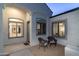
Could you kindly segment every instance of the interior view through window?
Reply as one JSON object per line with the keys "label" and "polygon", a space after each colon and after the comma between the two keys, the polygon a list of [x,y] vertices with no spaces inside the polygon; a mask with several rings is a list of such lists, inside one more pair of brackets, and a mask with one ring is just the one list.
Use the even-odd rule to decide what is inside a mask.
{"label": "interior view through window", "polygon": [[53,22],[52,25],[53,23],[52,27],[54,28],[52,28],[53,32],[53,35],[56,37],[65,37],[65,22],[64,21],[60,21],[58,22]]}
{"label": "interior view through window", "polygon": [[38,23],[37,21],[37,28],[36,26],[37,31],[37,35],[47,34],[46,33],[46,23]]}
{"label": "interior view through window", "polygon": [[24,31],[23,26],[24,26],[23,23],[24,25],[23,20],[16,18],[9,18],[9,38],[18,37],[22,37],[23,35],[23,31],[24,33],[23,29]]}

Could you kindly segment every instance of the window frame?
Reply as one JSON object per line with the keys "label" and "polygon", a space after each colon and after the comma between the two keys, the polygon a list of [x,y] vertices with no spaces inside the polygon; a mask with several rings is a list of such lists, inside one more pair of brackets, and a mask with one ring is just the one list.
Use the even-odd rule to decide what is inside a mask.
{"label": "window frame", "polygon": [[[8,37],[9,39],[18,38],[24,37],[24,20],[23,20],[19,18],[8,18]],[[10,26],[9,28],[9,23],[16,23],[16,37],[10,37],[10,32],[9,34],[10,31],[9,30]],[[22,36],[18,36],[17,33],[17,24],[19,23],[23,25],[22,29],[23,27],[23,31],[22,34],[23,32]],[[17,19],[23,21],[21,22],[9,21],[9,19]]]}
{"label": "window frame", "polygon": [[[36,22],[36,31],[36,35],[46,35],[46,23],[42,22]],[[45,24],[45,33],[44,31],[44,26],[43,28],[43,33],[42,33],[38,33],[37,34],[38,30],[40,30],[40,32],[41,32],[42,28],[41,28],[41,24],[43,24],[43,27]],[[40,29],[39,29],[37,29],[37,24],[40,24]]]}
{"label": "window frame", "polygon": [[[53,25],[54,23],[58,23],[58,36],[54,36],[57,38],[65,38],[67,35],[67,25],[66,27],[67,21],[65,20],[60,20],[56,21],[53,21],[52,24],[52,35],[54,35],[53,30]],[[64,35],[62,36],[63,37],[59,36],[59,23],[62,23],[63,21],[65,30],[64,31]]]}

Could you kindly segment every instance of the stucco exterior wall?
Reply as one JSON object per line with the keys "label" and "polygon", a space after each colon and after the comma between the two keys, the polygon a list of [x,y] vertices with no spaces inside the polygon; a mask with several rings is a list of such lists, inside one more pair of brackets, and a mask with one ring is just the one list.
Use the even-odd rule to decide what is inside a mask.
{"label": "stucco exterior wall", "polygon": [[4,9],[4,13],[3,17],[4,16],[3,23],[4,25],[3,26],[3,30],[4,38],[3,36],[4,42],[4,44],[8,44],[21,43],[25,41],[26,39],[26,25],[24,25],[24,37],[16,38],[9,38],[8,35],[8,29],[9,31],[8,26],[9,22],[9,18],[18,18],[24,20],[24,24],[26,24],[26,13],[25,13],[17,8],[11,7],[5,7]]}
{"label": "stucco exterior wall", "polygon": [[[43,4],[43,3],[38,3],[38,4],[37,3],[29,3],[29,4],[28,3],[25,4],[25,3],[22,3],[20,4],[19,2],[18,4],[5,4],[8,7],[9,6],[9,7],[23,8],[24,10],[28,11],[28,12],[31,11],[31,13],[28,14],[26,14],[26,23],[30,17],[31,20],[29,20],[30,21],[30,41],[31,41],[31,45],[35,45],[37,43],[37,38],[38,36],[36,36],[36,18],[40,18],[41,17],[41,18],[44,18],[45,20],[48,20],[48,18],[52,15],[52,11],[48,7],[46,4]],[[19,38],[18,40],[16,38],[14,40],[12,39],[12,40],[9,40],[7,39],[4,41],[8,43],[16,42],[17,43],[18,42],[19,43],[19,42],[23,42],[28,39],[27,38],[24,38],[24,39],[23,38]],[[49,35],[47,33],[49,33],[47,28],[48,26],[46,28],[47,32],[46,35],[41,35],[43,38],[46,38],[46,35]],[[20,16],[11,15],[12,17],[20,17]],[[27,29],[26,30],[27,26],[25,25],[25,29],[24,30],[27,31]],[[6,32],[5,36],[7,36],[7,32],[6,31],[4,33]],[[7,26],[4,26],[4,28],[6,28],[7,29]],[[25,34],[25,37],[27,37],[27,34]],[[9,24],[3,23],[7,25]],[[21,16],[23,16],[23,14]],[[6,20],[6,22],[8,21]],[[26,32],[23,32],[26,33]],[[13,41],[11,42],[11,41]],[[28,17],[29,16],[29,17]],[[4,18],[5,18],[5,17]],[[31,21],[32,20],[32,21]],[[5,21],[4,21],[5,22]],[[23,39],[23,40],[22,40]]]}
{"label": "stucco exterior wall", "polygon": [[[32,15],[31,13],[32,17],[31,20],[32,18],[31,25],[32,25],[31,28],[31,34],[30,32],[31,36],[30,34],[31,38],[30,36],[31,41],[30,45],[33,46],[38,44],[38,37],[43,37],[41,38],[47,39],[47,37],[49,34],[49,28],[48,30],[49,26],[49,22],[48,24],[49,20],[49,18],[52,14],[52,12],[48,7],[46,4],[40,3],[34,3],[36,4],[31,3],[29,4],[19,4],[17,5],[22,6],[27,9],[27,8],[31,11]],[[46,20],[47,21],[46,24],[47,25],[46,28],[46,35],[36,35],[36,23],[37,19],[35,18],[42,18]]]}
{"label": "stucco exterior wall", "polygon": [[[45,14],[41,13],[43,14],[34,14],[36,15],[31,14],[33,15],[32,18],[33,16],[32,21],[32,35],[33,33],[32,38],[33,42],[32,40],[32,45],[34,45],[38,44],[38,37],[41,37],[45,39],[46,41],[47,39],[47,38],[49,35],[49,28],[48,30],[49,26],[49,22],[48,24],[49,20],[49,16],[50,16],[52,15]],[[36,35],[36,24],[37,18],[42,18],[46,20],[46,34],[42,35]]]}
{"label": "stucco exterior wall", "polygon": [[2,30],[3,26],[3,12],[2,7],[3,9],[3,4],[0,4],[0,55],[3,55],[4,54],[4,50],[3,37],[4,37],[3,34],[3,28]]}
{"label": "stucco exterior wall", "polygon": [[[78,51],[79,47],[79,26],[78,28],[79,24],[79,15],[78,17],[79,13],[79,10],[77,10],[75,11],[61,15],[50,19],[50,23],[51,21],[50,25],[53,21],[62,20],[66,20],[67,22],[66,27],[67,25],[67,31],[66,29],[67,35],[67,37],[63,39],[61,39],[57,38],[59,44],[65,45],[66,46],[65,51],[65,55],[74,55],[79,55],[79,54],[76,53],[75,51]],[[71,51],[68,50],[70,47]],[[75,54],[73,53],[75,52]],[[51,30],[50,29],[50,31],[51,31]]]}
{"label": "stucco exterior wall", "polygon": [[[45,19],[46,21],[47,19],[47,23],[46,26],[47,24],[46,31],[46,35],[41,35],[42,37],[46,39],[49,34],[49,29],[48,31],[49,25],[48,21],[49,23],[49,18],[52,14],[52,11],[46,6],[48,5],[41,3],[43,4],[38,3],[40,4],[35,3],[37,4],[29,3],[30,4],[26,3],[21,3],[17,4],[0,4],[0,16],[1,14],[0,19],[0,52],[1,54],[4,53],[4,45],[11,44],[20,43],[24,43],[27,39],[27,31],[26,33],[27,29],[26,23],[27,25],[27,23],[25,22],[30,21],[30,38],[31,44],[32,46],[38,44],[38,40],[37,40],[39,36],[36,36],[36,18],[40,18],[40,17]],[[19,18],[24,20],[24,25],[25,23],[24,28],[24,37],[18,38],[9,39],[8,36],[8,18],[11,18],[9,17],[15,18]],[[9,8],[12,8],[12,6],[15,10],[15,12],[14,12]],[[25,12],[26,10],[26,14]]]}
{"label": "stucco exterior wall", "polygon": [[[52,22],[59,21],[61,20],[66,22],[67,23],[68,23],[67,19],[68,20],[67,16],[63,16],[65,15],[61,16],[60,16],[53,18],[50,19],[50,27],[51,25],[50,30],[50,35],[52,35]],[[67,33],[65,37],[66,38],[56,38],[58,43],[64,45],[68,44],[67,43],[68,35],[68,29],[66,29],[66,33]],[[68,24],[65,25],[68,26]]]}

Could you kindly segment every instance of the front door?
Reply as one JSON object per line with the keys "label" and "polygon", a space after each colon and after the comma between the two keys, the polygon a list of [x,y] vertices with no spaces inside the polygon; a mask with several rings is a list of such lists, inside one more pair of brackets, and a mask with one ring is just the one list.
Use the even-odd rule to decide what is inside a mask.
{"label": "front door", "polygon": [[30,43],[30,21],[28,21],[27,24],[27,42]]}

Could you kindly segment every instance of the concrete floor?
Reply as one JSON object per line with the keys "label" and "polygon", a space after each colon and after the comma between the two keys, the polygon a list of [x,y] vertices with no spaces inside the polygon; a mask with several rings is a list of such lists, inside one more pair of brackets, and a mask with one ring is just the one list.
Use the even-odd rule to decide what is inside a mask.
{"label": "concrete floor", "polygon": [[49,45],[49,47],[44,49],[45,48],[41,47],[39,48],[38,44],[37,46],[35,46],[31,47],[30,49],[33,55],[36,56],[64,56],[65,52],[64,54],[64,46],[57,44],[56,48],[54,45],[50,47]]}
{"label": "concrete floor", "polygon": [[9,45],[5,46],[5,52],[9,54],[11,56],[32,56],[32,54],[29,49],[30,46],[26,46],[23,44],[15,44],[13,45]]}
{"label": "concrete floor", "polygon": [[53,48],[50,47],[45,49],[47,50],[45,52],[44,50],[41,46],[40,50],[38,46],[39,45],[35,46],[30,47],[32,46],[26,46],[23,44],[13,44],[15,45],[11,45],[5,46],[5,52],[9,54],[11,56],[64,56],[64,46],[58,45],[55,47],[51,47]]}

